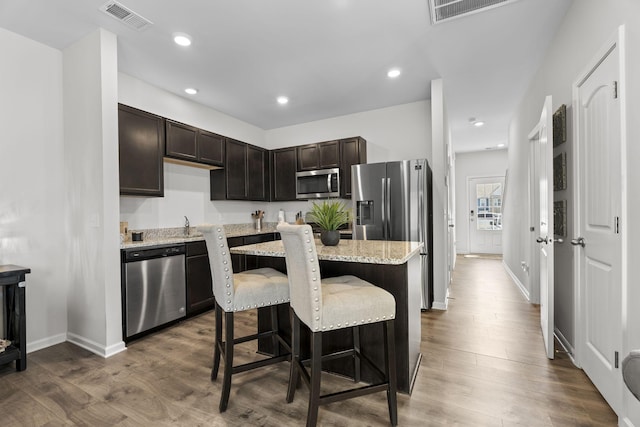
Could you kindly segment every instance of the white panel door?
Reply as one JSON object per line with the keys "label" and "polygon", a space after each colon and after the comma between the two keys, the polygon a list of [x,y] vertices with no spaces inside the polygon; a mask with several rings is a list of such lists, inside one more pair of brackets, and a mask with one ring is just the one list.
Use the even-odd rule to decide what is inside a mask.
{"label": "white panel door", "polygon": [[553,191],[552,185],[553,181],[553,139],[552,116],[552,96],[546,96],[539,123],[529,137],[536,148],[537,154],[537,190],[538,222],[538,236],[535,240],[538,244],[540,314],[541,327],[547,358],[554,359],[554,244]]}
{"label": "white panel door", "polygon": [[581,336],[577,337],[580,347],[579,362],[596,387],[616,412],[620,414],[622,385],[617,367],[617,352],[621,347],[622,340],[621,287],[621,235],[618,228],[621,211],[621,139],[620,102],[617,96],[617,82],[619,78],[619,48],[614,46],[577,87],[576,113],[578,180],[577,184],[578,234],[572,241],[577,251]]}
{"label": "white panel door", "polygon": [[469,207],[469,249],[470,253],[502,254],[502,200],[504,188],[504,176],[494,177],[469,178],[468,183]]}

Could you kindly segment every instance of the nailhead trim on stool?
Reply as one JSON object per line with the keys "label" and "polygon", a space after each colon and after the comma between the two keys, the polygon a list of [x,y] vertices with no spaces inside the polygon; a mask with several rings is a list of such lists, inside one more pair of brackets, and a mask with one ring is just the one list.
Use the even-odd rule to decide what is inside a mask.
{"label": "nailhead trim on stool", "polygon": [[[213,291],[216,301],[216,334],[211,379],[216,380],[221,356],[224,355],[224,377],[219,409],[223,413],[227,407],[230,391],[232,374],[237,373],[290,359],[290,347],[280,336],[276,328],[266,332],[245,337],[234,338],[233,323],[233,313],[241,311],[267,307],[271,307],[271,316],[275,319],[272,325],[277,325],[277,305],[289,302],[289,288],[287,276],[271,268],[264,268],[235,273],[233,271],[226,235],[222,225],[204,225],[197,228],[202,232],[207,244],[213,283]],[[233,347],[235,343],[271,336],[275,356],[270,358],[233,367]],[[224,314],[225,334],[226,341],[222,341],[223,314]],[[280,345],[289,353],[281,355],[279,351]]]}
{"label": "nailhead trim on stool", "polygon": [[[312,238],[311,226],[282,224],[277,227],[285,247],[286,261],[290,290],[292,326],[292,356],[287,401],[292,402],[300,375],[310,387],[309,405],[307,419],[307,426],[316,426],[319,405],[381,391],[386,391],[391,425],[397,425],[396,373],[394,328],[395,308],[395,298],[389,292],[352,275],[321,279],[315,242]],[[322,355],[322,332],[346,328],[353,328],[354,343],[352,351],[340,354],[354,358],[355,381],[359,382],[359,366],[360,360],[370,365],[369,358],[361,357],[358,328],[362,325],[383,322],[385,355],[384,381],[374,384],[324,396],[320,396],[321,359],[330,355]],[[304,323],[311,330],[311,374],[309,374],[300,358],[300,323]],[[375,372],[381,370],[374,366]]]}

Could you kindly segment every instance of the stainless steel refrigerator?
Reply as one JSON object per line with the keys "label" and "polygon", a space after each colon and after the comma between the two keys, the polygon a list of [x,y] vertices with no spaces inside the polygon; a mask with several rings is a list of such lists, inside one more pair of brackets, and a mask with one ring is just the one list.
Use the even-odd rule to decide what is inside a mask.
{"label": "stainless steel refrigerator", "polygon": [[422,309],[430,309],[433,301],[433,277],[432,258],[433,242],[431,237],[433,232],[432,191],[432,174],[426,159],[356,165],[352,166],[352,197],[354,218],[353,229],[353,239],[369,240],[418,241],[423,243],[421,254],[422,286]]}

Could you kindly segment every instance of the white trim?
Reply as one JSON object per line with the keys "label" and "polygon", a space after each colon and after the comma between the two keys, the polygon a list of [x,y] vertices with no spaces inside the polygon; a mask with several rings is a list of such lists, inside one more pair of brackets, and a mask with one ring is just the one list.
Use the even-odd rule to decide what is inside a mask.
{"label": "white trim", "polygon": [[107,358],[123,351],[126,350],[125,342],[121,341],[108,347],[105,347],[93,341],[86,338],[72,333],[68,333],[67,336],[68,341],[97,355],[102,357]]}
{"label": "white trim", "polygon": [[569,357],[573,363],[576,367],[580,368],[577,364],[573,356],[575,351],[574,347],[573,347],[562,333],[558,328],[554,328],[554,333],[560,344],[566,352]]}
{"label": "white trim", "polygon": [[512,279],[527,301],[531,301],[530,300],[529,292],[524,285],[512,271],[503,259],[502,264],[506,271]]}
{"label": "white trim", "polygon": [[619,417],[618,420],[618,425],[621,427],[635,427],[632,421],[627,417]]}
{"label": "white trim", "polygon": [[432,309],[439,310],[446,310],[448,309],[449,291],[449,286],[447,286],[447,288],[444,302],[440,302],[434,301],[432,304]]}
{"label": "white trim", "polygon": [[67,339],[67,333],[62,333],[64,334],[60,334],[44,338],[36,341],[29,342],[28,341],[26,345],[27,349],[27,353],[35,352],[36,351],[55,345],[65,342]]}

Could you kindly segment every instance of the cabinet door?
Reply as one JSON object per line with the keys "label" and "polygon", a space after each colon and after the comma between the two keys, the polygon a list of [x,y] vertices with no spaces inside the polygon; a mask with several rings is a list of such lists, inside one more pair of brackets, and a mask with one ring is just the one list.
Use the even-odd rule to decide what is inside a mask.
{"label": "cabinet door", "polygon": [[119,131],[119,159],[120,195],[158,196],[162,197],[164,193],[163,170],[163,160],[165,139],[164,122],[163,118],[125,105],[118,105]]}
{"label": "cabinet door", "polygon": [[197,128],[170,120],[166,120],[166,156],[191,161],[197,161],[197,155],[196,138],[198,130]]}
{"label": "cabinet door", "polygon": [[187,315],[191,315],[213,308],[215,303],[212,288],[212,280],[209,259],[207,254],[186,258],[186,287],[187,309]]}
{"label": "cabinet door", "polygon": [[226,187],[227,199],[232,200],[247,200],[246,178],[247,174],[247,144],[235,140],[227,139],[226,144],[226,160],[225,165]]}
{"label": "cabinet door", "polygon": [[247,145],[247,157],[248,161],[247,168],[248,172],[246,182],[247,189],[246,190],[248,199],[256,201],[264,201],[268,200],[268,186],[269,182],[268,175],[268,170],[269,166],[268,161],[268,151],[259,147]]}
{"label": "cabinet door", "polygon": [[318,163],[319,168],[333,168],[340,167],[340,145],[338,140],[331,141],[323,142],[318,144],[319,164]]}
{"label": "cabinet door", "polygon": [[204,163],[219,166],[224,166],[225,146],[225,139],[223,136],[203,130],[199,130],[197,137],[198,161]]}
{"label": "cabinet door", "polygon": [[346,198],[351,198],[352,187],[351,165],[366,163],[366,141],[359,137],[340,140],[341,150],[341,197]]}
{"label": "cabinet door", "polygon": [[300,146],[296,147],[297,149],[297,153],[298,171],[310,170],[319,169],[319,163],[318,144],[310,144],[308,145]]}
{"label": "cabinet door", "polygon": [[[232,264],[232,268],[234,273],[238,273],[246,270],[245,261],[245,256],[238,254],[231,254]],[[228,237],[227,240],[228,247],[230,248],[244,245],[244,241],[243,237]]]}
{"label": "cabinet door", "polygon": [[278,149],[272,151],[272,168],[271,173],[273,178],[272,193],[272,201],[289,201],[296,200],[296,171],[297,169],[296,150],[295,146],[290,148]]}

